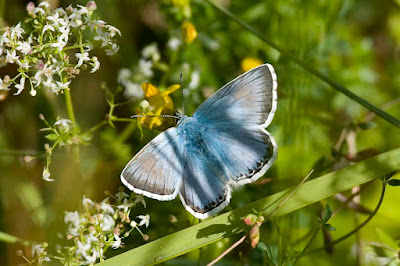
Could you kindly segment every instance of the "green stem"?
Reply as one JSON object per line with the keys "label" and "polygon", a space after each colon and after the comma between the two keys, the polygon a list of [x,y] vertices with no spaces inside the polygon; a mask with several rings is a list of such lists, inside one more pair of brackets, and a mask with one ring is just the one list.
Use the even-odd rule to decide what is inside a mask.
{"label": "green stem", "polygon": [[400,128],[400,121],[364,99],[360,97],[343,86],[335,82],[328,77],[323,74],[315,69],[309,66],[304,62],[287,52],[275,43],[272,42],[264,37],[264,36],[249,25],[241,20],[232,13],[223,7],[217,4],[211,0],[204,0],[225,15],[232,19],[239,24],[245,29],[251,32],[261,40],[268,45],[279,52],[287,58],[303,68],[313,75],[317,77],[329,85],[336,90],[345,95],[351,99],[355,101],[377,115],[381,117],[390,123]]}
{"label": "green stem", "polygon": [[334,245],[346,239],[358,231],[368,223],[376,214],[380,208],[384,198],[386,190],[386,184],[384,181],[382,184],[382,188],[380,198],[378,203],[375,209],[374,210],[364,222],[360,224],[354,229],[345,235],[336,240],[332,242],[328,245],[329,247]]}
{"label": "green stem", "polygon": [[383,182],[382,184],[382,188],[380,198],[377,205],[374,210],[364,222],[360,224],[354,229],[348,233],[341,237],[330,243],[326,246],[315,249],[309,252],[309,253],[313,253],[324,249],[328,247],[331,247],[346,239],[351,236],[365,226],[376,214],[380,208],[384,198],[386,190],[386,182]]}
{"label": "green stem", "polygon": [[294,261],[293,259],[293,263],[294,265],[296,261],[302,257],[311,245],[313,241],[317,235],[317,234],[320,230],[320,224],[317,229],[315,231],[306,245],[299,255],[295,257]]}
{"label": "green stem", "polygon": [[69,119],[71,120],[74,126],[74,128],[77,128],[77,124],[76,121],[73,107],[71,98],[70,89],[68,88],[69,89],[65,89],[64,91],[66,106]]}

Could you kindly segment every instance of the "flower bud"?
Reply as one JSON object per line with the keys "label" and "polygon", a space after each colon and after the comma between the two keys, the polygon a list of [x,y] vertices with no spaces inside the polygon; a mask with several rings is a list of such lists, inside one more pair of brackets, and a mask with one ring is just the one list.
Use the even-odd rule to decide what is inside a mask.
{"label": "flower bud", "polygon": [[74,10],[74,8],[70,5],[65,9],[68,14],[72,14]]}
{"label": "flower bud", "polygon": [[38,60],[36,64],[36,68],[39,70],[43,70],[44,68],[44,64],[42,60]]}
{"label": "flower bud", "polygon": [[28,14],[32,14],[35,8],[35,4],[33,2],[29,2],[26,7],[26,9],[28,13]]}
{"label": "flower bud", "polygon": [[252,248],[255,248],[259,242],[260,236],[259,226],[258,225],[254,225],[251,229],[250,232],[249,237],[250,235],[250,240]]}
{"label": "flower bud", "polygon": [[22,250],[18,250],[16,253],[17,256],[22,256],[23,254]]}
{"label": "flower bud", "polygon": [[145,234],[142,236],[144,241],[148,241],[149,240],[149,236]]}
{"label": "flower bud", "polygon": [[243,218],[243,222],[244,221],[246,225],[251,226],[253,226],[257,221],[258,217],[254,214],[249,214]]}
{"label": "flower bud", "polygon": [[95,2],[93,1],[89,1],[86,5],[87,10],[89,11],[93,11],[97,9],[97,6]]}

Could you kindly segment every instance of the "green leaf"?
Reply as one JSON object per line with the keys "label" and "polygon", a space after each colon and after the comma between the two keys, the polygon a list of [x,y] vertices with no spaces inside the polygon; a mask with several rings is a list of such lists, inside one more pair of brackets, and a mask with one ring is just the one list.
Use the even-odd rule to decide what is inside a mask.
{"label": "green leaf", "polygon": [[[295,188],[290,188],[247,205],[243,207],[223,214],[151,242],[106,260],[102,265],[146,265],[160,263],[184,254],[188,252],[210,244],[243,231],[246,226],[240,218],[249,213],[253,208],[261,212],[266,216],[280,204]],[[350,189],[356,186],[366,183],[400,168],[400,148],[398,148],[331,173],[322,176],[306,182],[296,189],[289,199],[281,206],[274,211],[272,217],[278,217],[287,214],[336,194]]]}
{"label": "green leaf", "polygon": [[387,183],[388,185],[393,186],[400,186],[400,180],[398,179],[390,179]]}
{"label": "green leaf", "polygon": [[326,229],[328,231],[336,231],[336,228],[329,224],[325,224],[323,225],[324,229]]}
{"label": "green leaf", "polygon": [[50,140],[55,140],[59,137],[57,136],[59,135],[52,133],[45,136],[45,137]]}
{"label": "green leaf", "polygon": [[330,205],[328,204],[327,203],[324,210],[324,214],[321,221],[324,225],[331,217],[332,215],[332,210]]}

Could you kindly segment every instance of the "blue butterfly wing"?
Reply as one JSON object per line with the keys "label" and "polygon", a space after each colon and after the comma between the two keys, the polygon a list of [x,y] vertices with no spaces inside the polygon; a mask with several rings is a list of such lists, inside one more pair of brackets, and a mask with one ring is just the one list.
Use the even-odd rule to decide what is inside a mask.
{"label": "blue butterfly wing", "polygon": [[150,142],[138,153],[134,156],[121,173],[121,180],[123,184],[136,193],[144,195],[151,198],[163,201],[174,199],[177,195],[182,182],[183,170],[183,150],[179,138],[179,134],[176,128],[170,128],[157,136]]}
{"label": "blue butterfly wing", "polygon": [[230,200],[230,187],[226,185],[228,179],[223,164],[212,155],[203,143],[192,144],[186,145],[186,159],[184,165],[185,170],[182,185],[180,191],[180,198],[187,211],[194,215],[196,218],[203,219],[207,218],[226,207]]}
{"label": "blue butterfly wing", "polygon": [[193,117],[206,128],[203,135],[208,147],[213,156],[223,163],[226,172],[228,173],[231,186],[240,185],[254,181],[263,175],[271,166],[277,157],[278,148],[272,135],[264,129],[271,123],[277,107],[277,78],[272,65],[264,64],[246,72],[224,86],[205,101],[196,111]]}
{"label": "blue butterfly wing", "polygon": [[244,73],[225,85],[211,96],[198,107],[194,114],[197,121],[205,123],[224,124],[232,125],[232,123],[237,124],[241,127],[252,127],[256,125],[261,125],[265,128],[269,125],[273,118],[277,107],[277,78],[273,67],[269,64],[263,64]]}

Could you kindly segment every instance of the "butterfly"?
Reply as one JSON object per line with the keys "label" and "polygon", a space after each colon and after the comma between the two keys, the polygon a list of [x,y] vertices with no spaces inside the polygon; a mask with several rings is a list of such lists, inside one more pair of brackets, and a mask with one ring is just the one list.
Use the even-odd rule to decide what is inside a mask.
{"label": "butterfly", "polygon": [[273,137],[265,128],[272,122],[277,106],[277,77],[271,64],[263,64],[244,73],[222,87],[202,103],[194,113],[192,117],[177,113],[178,117],[177,125],[159,134],[132,158],[121,173],[121,180],[124,185],[134,192],[161,201],[167,201],[175,199],[178,194],[185,209],[197,218],[202,219],[209,217],[225,208],[230,202],[232,189],[254,181],[261,177],[271,166],[277,157],[278,148]]}

